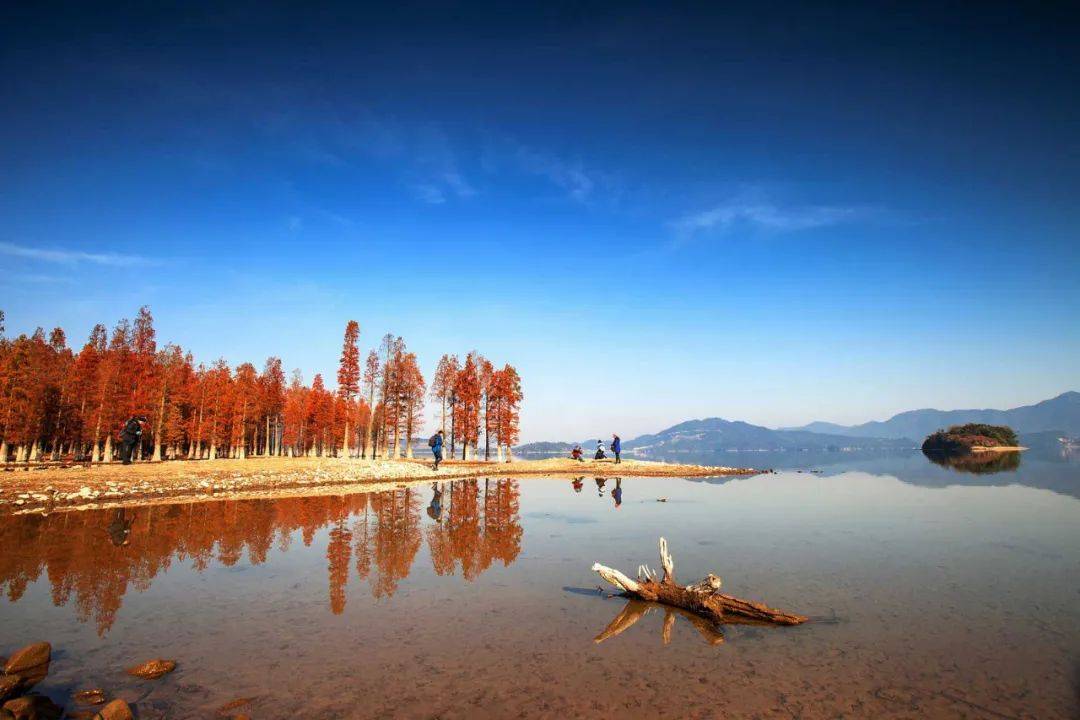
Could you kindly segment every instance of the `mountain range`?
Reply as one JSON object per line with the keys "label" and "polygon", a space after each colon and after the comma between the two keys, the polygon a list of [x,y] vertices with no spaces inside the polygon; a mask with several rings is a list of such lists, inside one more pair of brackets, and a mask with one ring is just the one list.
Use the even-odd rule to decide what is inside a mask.
{"label": "mountain range", "polygon": [[939,410],[933,409],[922,409],[903,412],[883,421],[874,421],[852,426],[847,426],[824,422],[813,422],[805,426],[782,429],[786,431],[801,431],[824,434],[866,438],[906,438],[920,441],[926,436],[936,431],[954,425],[974,422],[1010,426],[1020,435],[1055,431],[1070,436],[1080,435],[1080,392],[1071,391],[1035,404],[1006,410],[986,409]]}
{"label": "mountain range", "polygon": [[[1080,392],[1066,392],[1054,398],[1031,405],[1005,410],[984,409],[952,410],[921,409],[900,413],[887,420],[847,426],[824,422],[815,422],[801,427],[772,429],[743,422],[712,418],[685,421],[654,434],[642,435],[623,442],[624,452],[641,455],[697,454],[730,451],[858,450],[916,448],[927,434],[952,425],[973,422],[1009,425],[1021,435],[1039,436],[1043,440],[1049,435],[1061,434],[1080,437]],[[567,442],[539,442],[519,446],[515,452],[524,455],[548,455],[568,453],[574,444]],[[597,441],[593,438],[580,443],[587,454],[591,454]]]}

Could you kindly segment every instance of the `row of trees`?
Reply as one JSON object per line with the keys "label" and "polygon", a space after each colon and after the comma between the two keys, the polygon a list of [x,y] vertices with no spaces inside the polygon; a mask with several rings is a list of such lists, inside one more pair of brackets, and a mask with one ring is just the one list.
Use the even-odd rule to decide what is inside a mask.
{"label": "row of trees", "polygon": [[[301,455],[411,458],[414,442],[422,433],[428,389],[415,354],[408,351],[404,339],[388,334],[360,367],[359,324],[351,320],[346,327],[336,389],[330,391],[317,373],[309,386],[297,369],[287,382],[280,358],[268,357],[261,370],[249,362],[232,367],[224,360],[197,364],[191,353],[171,343],[159,348],[150,309],[142,307],[133,323],[122,319],[109,333],[103,325],[95,326],[85,344],[78,351],[69,348],[62,328],[6,339],[0,311],[0,462],[30,462],[64,458],[109,463],[116,455],[121,427],[128,417],[146,417],[142,443],[136,449],[136,458],[163,459]],[[522,397],[519,374],[509,364],[498,370],[474,351],[461,364],[455,356],[442,356],[430,391],[442,407],[441,426],[450,418],[451,451],[460,445],[463,457],[476,456],[482,431],[486,460],[494,443],[497,457],[518,441],[518,419]]]}

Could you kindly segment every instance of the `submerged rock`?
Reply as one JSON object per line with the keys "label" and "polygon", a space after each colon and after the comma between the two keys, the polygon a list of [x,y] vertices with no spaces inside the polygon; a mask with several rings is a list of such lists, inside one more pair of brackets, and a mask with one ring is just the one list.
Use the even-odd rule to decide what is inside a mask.
{"label": "submerged rock", "polygon": [[74,694],[74,699],[78,702],[83,704],[96,705],[104,703],[106,699],[104,690],[97,688],[93,689],[79,691]]}
{"label": "submerged rock", "polygon": [[15,720],[58,720],[62,714],[62,709],[45,696],[29,695],[5,702],[3,708],[11,713]]}
{"label": "submerged rock", "polygon": [[127,669],[128,674],[145,679],[157,679],[175,670],[176,664],[174,660],[154,659],[141,664]]}
{"label": "submerged rock", "polygon": [[29,670],[48,663],[51,657],[51,645],[47,642],[39,642],[24,647],[14,653],[7,661],[4,668],[5,672],[10,674]]}
{"label": "submerged rock", "polygon": [[0,676],[0,702],[3,702],[17,694],[21,690],[23,682],[21,677],[11,675]]}
{"label": "submerged rock", "polygon": [[123,699],[115,699],[106,705],[94,716],[96,720],[133,720],[133,714],[128,704]]}
{"label": "submerged rock", "polygon": [[255,698],[247,697],[242,697],[231,701],[218,708],[217,713],[220,716],[231,716],[232,711],[250,704]]}

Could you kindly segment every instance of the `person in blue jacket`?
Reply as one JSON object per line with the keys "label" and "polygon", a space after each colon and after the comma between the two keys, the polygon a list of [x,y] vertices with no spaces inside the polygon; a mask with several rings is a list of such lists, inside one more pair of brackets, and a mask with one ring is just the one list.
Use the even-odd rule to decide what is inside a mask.
{"label": "person in blue jacket", "polygon": [[615,457],[615,463],[617,464],[621,462],[620,458],[621,450],[621,439],[617,434],[613,434],[613,439],[611,445],[611,450]]}
{"label": "person in blue jacket", "polygon": [[429,439],[429,445],[432,449],[434,457],[434,470],[438,471],[438,467],[443,458],[443,432],[441,429]]}

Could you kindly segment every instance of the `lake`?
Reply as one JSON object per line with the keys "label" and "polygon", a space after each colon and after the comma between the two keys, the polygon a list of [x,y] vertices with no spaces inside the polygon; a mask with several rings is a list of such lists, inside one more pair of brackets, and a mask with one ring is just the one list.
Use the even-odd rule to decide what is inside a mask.
{"label": "lake", "polygon": [[[388,492],[329,497],[206,502],[0,517],[0,656],[32,641],[49,640],[55,649],[49,675],[36,689],[68,707],[73,691],[95,686],[133,703],[139,718],[206,718],[231,700],[252,699],[238,710],[254,718],[503,717],[1076,718],[1080,708],[1080,467],[1072,457],[1031,458],[997,472],[938,466],[912,454],[853,458],[756,476],[718,479],[497,479],[408,486]],[[728,592],[812,617],[808,624],[791,628],[729,625],[709,636],[678,615],[665,645],[665,610],[611,598],[589,566],[598,561],[632,574],[641,562],[656,567],[659,536],[668,539],[680,581],[689,582],[715,571]],[[154,657],[176,659],[178,670],[157,681],[135,680],[123,668]],[[640,620],[599,644],[593,641],[623,611]]]}

